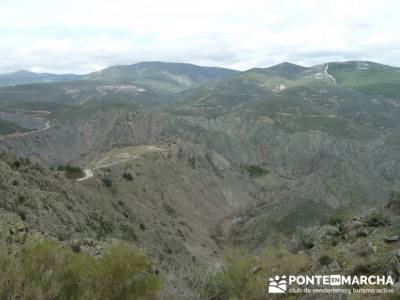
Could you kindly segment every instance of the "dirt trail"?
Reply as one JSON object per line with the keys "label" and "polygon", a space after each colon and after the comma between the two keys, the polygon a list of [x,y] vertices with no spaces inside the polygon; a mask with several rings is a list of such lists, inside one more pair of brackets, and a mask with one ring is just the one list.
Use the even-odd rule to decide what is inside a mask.
{"label": "dirt trail", "polygon": [[32,135],[40,132],[45,131],[51,128],[52,126],[49,121],[45,123],[45,127],[35,130],[23,133],[17,133],[8,135],[3,138],[5,139],[12,139],[21,137],[26,136]]}
{"label": "dirt trail", "polygon": [[83,171],[85,174],[85,176],[81,178],[77,179],[77,181],[84,181],[94,176],[93,170],[95,170],[108,167],[122,163],[138,158],[138,156],[133,156],[130,158],[121,160],[101,165],[97,165],[91,169],[84,169]]}
{"label": "dirt trail", "polygon": [[[84,181],[94,176],[94,175],[93,171],[96,170],[104,168],[123,163],[133,160],[137,159],[139,156],[128,152],[123,152],[115,154],[112,151],[111,153],[107,155],[96,163],[93,164],[95,165],[91,168],[87,168],[83,170],[85,174],[85,176],[81,178],[77,179],[77,181]],[[146,146],[146,152],[159,151],[161,151],[166,150],[165,149],[154,146]]]}
{"label": "dirt trail", "polygon": [[83,171],[85,175],[84,177],[77,179],[77,181],[83,181],[88,179],[92,177],[93,177],[93,173],[91,169],[84,169]]}
{"label": "dirt trail", "polygon": [[136,159],[139,157],[137,156],[132,156],[132,157],[116,161],[107,163],[106,164],[98,165],[92,169],[94,170],[108,167],[122,163],[132,160]]}

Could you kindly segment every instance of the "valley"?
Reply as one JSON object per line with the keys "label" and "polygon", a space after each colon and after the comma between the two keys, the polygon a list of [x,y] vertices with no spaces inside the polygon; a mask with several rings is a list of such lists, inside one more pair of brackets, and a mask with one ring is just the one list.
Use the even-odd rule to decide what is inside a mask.
{"label": "valley", "polygon": [[[332,62],[310,67],[284,63],[268,68],[251,69],[243,72],[184,64],[152,62],[112,67],[70,80],[19,85],[21,80],[7,78],[7,86],[0,88],[0,157],[1,213],[21,222],[31,231],[47,237],[53,237],[68,245],[76,243],[112,244],[114,240],[127,241],[146,252],[154,261],[166,278],[165,295],[186,300],[193,291],[192,269],[201,266],[217,267],[229,246],[246,247],[258,255],[270,247],[279,247],[288,259],[295,255],[307,255],[313,261],[327,252],[343,272],[353,272],[356,265],[341,260],[335,249],[353,258],[355,249],[349,249],[349,228],[343,229],[340,224],[354,225],[350,215],[363,221],[373,211],[381,211],[400,187],[400,96],[398,68],[367,62]],[[393,223],[385,223],[379,231],[373,231],[374,226],[366,221],[360,226],[367,231],[365,237],[357,236],[356,243],[373,243],[379,245],[379,259],[395,250],[381,241],[392,232]],[[331,220],[340,212],[345,212],[346,218],[335,223]],[[385,209],[386,213],[397,220],[397,211]],[[310,234],[314,243],[308,248],[306,239]],[[80,175],[69,177],[68,169]],[[398,272],[384,267],[385,272]],[[323,268],[317,263],[316,270]],[[32,234],[24,229],[26,236]]]}

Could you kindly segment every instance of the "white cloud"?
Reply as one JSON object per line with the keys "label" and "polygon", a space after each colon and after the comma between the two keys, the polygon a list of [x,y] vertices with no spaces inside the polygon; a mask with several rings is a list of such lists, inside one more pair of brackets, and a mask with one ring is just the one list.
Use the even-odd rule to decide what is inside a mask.
{"label": "white cloud", "polygon": [[87,72],[114,64],[127,64],[148,60],[179,61],[244,69],[257,66],[266,66],[285,61],[310,65],[334,60],[357,59],[369,59],[393,65],[399,65],[400,49],[400,20],[396,15],[400,8],[400,1],[320,1],[302,0],[298,1],[234,0],[206,0],[200,1],[184,0],[153,0],[141,1],[115,0],[111,1],[95,0],[52,0],[12,0],[0,0],[0,73],[18,69],[27,69],[57,72]]}

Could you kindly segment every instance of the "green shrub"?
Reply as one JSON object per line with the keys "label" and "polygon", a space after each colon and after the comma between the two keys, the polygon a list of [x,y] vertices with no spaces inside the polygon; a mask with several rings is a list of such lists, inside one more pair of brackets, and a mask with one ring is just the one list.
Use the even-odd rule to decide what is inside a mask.
{"label": "green shrub", "polygon": [[19,249],[0,247],[0,299],[28,299],[32,300],[53,299],[92,299],[96,300],[105,299],[142,299],[154,296],[160,287],[160,279],[151,272],[151,263],[145,256],[125,245],[116,245],[110,248],[101,258],[97,259],[83,253],[75,253],[68,249],[64,248],[56,241],[37,241],[27,243]]}
{"label": "green shrub", "polygon": [[390,221],[388,218],[387,214],[386,216],[382,211],[375,211],[375,210],[370,212],[363,218],[363,222],[366,226],[375,227],[384,226],[389,225]]}
{"label": "green shrub", "polygon": [[315,238],[314,233],[303,228],[299,228],[297,232],[295,233],[294,237],[297,244],[297,246],[296,244],[297,250],[306,250],[311,249],[314,247],[315,243]]}
{"label": "green shrub", "polygon": [[111,178],[109,177],[103,177],[102,180],[103,184],[110,188],[112,187],[113,183]]}
{"label": "green shrub", "polygon": [[324,254],[319,257],[318,261],[321,266],[326,266],[332,263],[333,261],[333,260],[329,255],[325,254]]}
{"label": "green shrub", "polygon": [[8,266],[3,266],[0,271],[0,276],[6,283],[2,289],[2,299],[52,299],[56,298],[63,286],[62,276],[66,266],[68,258],[65,251],[59,246],[57,242],[51,241],[42,241],[34,243],[27,243],[23,248],[16,252],[7,253],[3,251],[1,256],[3,261],[6,259],[9,261]]}
{"label": "green shrub", "polygon": [[400,203],[400,191],[394,190],[392,190],[389,197],[389,203]]}
{"label": "green shrub", "polygon": [[333,226],[342,224],[343,223],[351,219],[351,215],[349,212],[343,211],[336,211],[330,218],[328,221],[329,224]]}
{"label": "green shrub", "polygon": [[310,260],[308,256],[303,252],[295,253],[291,253],[286,247],[282,245],[276,246],[270,246],[265,249],[263,253],[261,265],[264,271],[265,269],[264,276],[271,277],[277,275],[284,275],[291,274],[295,275],[300,274],[306,274],[309,270]]}
{"label": "green shrub", "polygon": [[195,286],[196,294],[200,299],[261,299],[265,288],[265,277],[258,274],[254,269],[257,265],[255,257],[249,250],[237,248],[229,248],[224,251],[222,258],[222,266],[217,270],[208,269],[207,271],[198,276]]}
{"label": "green shrub", "polygon": [[193,274],[193,287],[195,295],[195,299],[227,299],[228,292],[227,288],[222,280],[222,275],[221,277],[222,272],[214,269],[215,268],[210,268],[204,269],[199,270]]}
{"label": "green shrub", "polygon": [[123,174],[123,178],[128,181],[133,181],[133,175],[129,172],[124,172]]}
{"label": "green shrub", "polygon": [[101,257],[97,263],[96,273],[94,275],[94,287],[96,292],[97,298],[102,299],[118,300],[129,299],[140,299],[146,297],[150,297],[155,295],[160,286],[160,282],[157,276],[152,274],[151,263],[145,256],[136,251],[134,251],[127,246],[123,245],[116,245],[109,249],[105,255]]}
{"label": "green shrub", "polygon": [[83,253],[77,253],[68,251],[69,260],[68,261],[68,265],[66,265],[63,273],[61,279],[63,283],[63,287],[60,291],[59,297],[57,298],[64,299],[87,299],[94,298],[93,287],[93,274],[96,269],[96,262],[95,258],[87,254]]}
{"label": "green shrub", "polygon": [[9,252],[7,248],[1,245],[0,246],[0,299],[11,299],[12,294],[11,296],[10,289],[12,288],[13,282],[12,280],[14,271],[16,271],[14,268],[14,260],[12,256],[7,252]]}
{"label": "green shrub", "polygon": [[269,172],[269,171],[259,166],[255,165],[248,165],[244,166],[244,168],[248,173],[251,177],[259,177],[264,176],[270,173]]}
{"label": "green shrub", "polygon": [[72,166],[68,164],[66,165],[59,165],[57,168],[58,171],[61,171],[65,172],[66,177],[70,179],[76,179],[80,178],[84,176],[84,172],[83,171],[80,167],[76,166]]}
{"label": "green shrub", "polygon": [[310,258],[304,253],[293,254],[289,252],[283,245],[277,246],[269,246],[256,257],[253,253],[246,249],[242,248],[229,248],[225,250],[222,256],[221,266],[217,268],[214,267],[194,272],[193,287],[196,295],[195,299],[244,299],[248,300],[265,299],[269,299],[266,294],[266,287],[265,280],[270,277],[278,275],[297,274],[306,274],[310,269]]}
{"label": "green shrub", "polygon": [[229,295],[229,298],[248,299],[255,299],[263,293],[263,289],[265,285],[263,279],[253,273],[253,270],[257,264],[254,256],[247,249],[228,248],[223,255],[224,268],[221,276],[221,280],[228,291]]}

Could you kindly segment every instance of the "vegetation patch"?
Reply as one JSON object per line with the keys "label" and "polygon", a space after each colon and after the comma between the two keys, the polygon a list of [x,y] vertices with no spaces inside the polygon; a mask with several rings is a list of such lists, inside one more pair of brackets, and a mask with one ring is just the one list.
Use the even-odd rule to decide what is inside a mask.
{"label": "vegetation patch", "polygon": [[347,221],[350,220],[351,216],[351,215],[348,211],[340,210],[338,211],[337,211],[332,215],[328,221],[328,225],[329,224],[333,226],[342,224]]}
{"label": "vegetation patch", "polygon": [[72,166],[68,164],[66,165],[60,165],[57,167],[57,171],[60,171],[65,172],[66,177],[70,179],[76,179],[80,178],[84,176],[84,172],[83,171],[80,167],[76,166]]}
{"label": "vegetation patch", "polygon": [[133,177],[132,173],[128,172],[124,172],[123,174],[123,178],[127,181],[133,181]]}
{"label": "vegetation patch", "polygon": [[155,275],[152,270],[152,263],[141,253],[124,244],[113,245],[102,257],[98,259],[83,253],[64,248],[56,241],[37,241],[27,243],[20,249],[16,250],[4,246],[0,247],[0,299],[122,299],[153,299],[161,286],[160,276]]}
{"label": "vegetation patch", "polygon": [[296,232],[297,227],[306,227],[320,224],[324,224],[329,219],[330,213],[330,209],[326,206],[318,202],[315,202],[311,200],[304,200],[299,203],[285,216],[277,222],[277,228],[280,228],[281,232],[290,233]]}
{"label": "vegetation patch", "polygon": [[366,226],[373,227],[385,226],[389,225],[390,221],[387,215],[380,211],[373,210],[365,216],[362,218],[363,222]]}
{"label": "vegetation patch", "polygon": [[283,246],[268,247],[257,256],[252,252],[245,248],[226,248],[222,256],[222,263],[220,268],[216,269],[209,268],[196,273],[193,280],[196,299],[266,299],[265,279],[279,274],[308,274],[310,261],[307,255],[303,253],[295,254],[289,252]]}
{"label": "vegetation patch", "polygon": [[333,261],[333,260],[329,255],[325,254],[324,254],[319,257],[318,261],[321,266],[326,266],[332,263]]}
{"label": "vegetation patch", "polygon": [[268,174],[269,174],[269,172],[268,170],[261,167],[257,165],[248,165],[244,166],[245,171],[252,177],[259,177],[264,176]]}
{"label": "vegetation patch", "polygon": [[111,178],[112,177],[104,177],[101,179],[104,185],[110,188],[113,186],[113,182]]}

